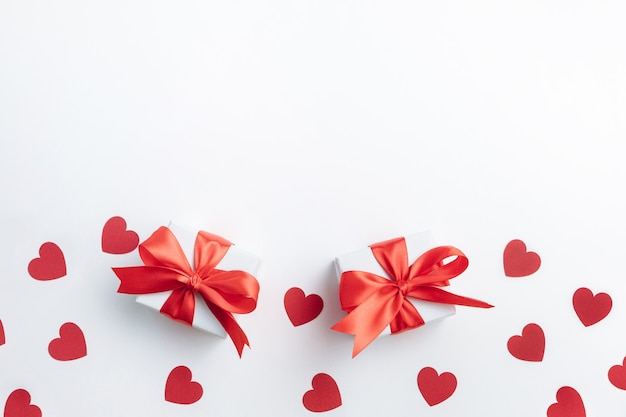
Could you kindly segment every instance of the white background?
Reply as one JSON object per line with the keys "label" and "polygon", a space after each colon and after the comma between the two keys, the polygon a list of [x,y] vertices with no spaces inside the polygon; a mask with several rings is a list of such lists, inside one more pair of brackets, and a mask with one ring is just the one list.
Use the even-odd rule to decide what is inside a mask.
{"label": "white background", "polygon": [[[626,414],[626,393],[610,385],[606,371],[626,357],[626,288],[623,265],[626,200],[624,196],[626,141],[626,5],[619,1],[231,1],[56,1],[0,0],[0,262],[0,315],[8,340],[0,349],[0,405],[14,388],[27,388],[46,416],[308,416],[300,400],[318,371],[332,374],[340,388],[344,404],[328,416],[542,416],[564,384],[578,389],[590,416],[614,417]],[[263,258],[258,310],[239,320],[253,344],[240,361],[231,343],[179,325],[115,292],[118,282],[109,267],[137,264],[138,254],[110,255],[100,252],[100,234],[105,220],[121,214],[142,239],[171,219],[224,236]],[[350,359],[352,337],[328,330],[342,316],[332,264],[334,257],[377,241],[430,229],[440,243],[456,245],[468,255],[471,267],[453,283],[452,291],[485,300],[497,306],[490,310],[459,308],[456,316],[414,331],[377,340],[355,359]],[[292,285],[322,295],[326,308],[315,321],[294,329],[283,310],[282,296]],[[163,401],[164,378],[177,365],[187,365],[204,388],[202,400],[188,407]],[[540,272],[522,280],[503,277],[502,248],[516,237],[543,256]],[[55,241],[65,252],[69,275],[56,281],[38,282],[29,277],[26,268],[44,241]],[[546,333],[546,354],[542,363],[519,362],[506,351],[506,340],[532,321],[541,325]],[[454,372],[460,382],[453,397],[430,408],[417,390],[416,375],[423,366]],[[581,286],[613,296],[614,308],[604,321],[585,329],[572,310],[571,296]],[[88,357],[72,362],[55,362],[46,351],[64,321],[79,323],[87,338]]]}

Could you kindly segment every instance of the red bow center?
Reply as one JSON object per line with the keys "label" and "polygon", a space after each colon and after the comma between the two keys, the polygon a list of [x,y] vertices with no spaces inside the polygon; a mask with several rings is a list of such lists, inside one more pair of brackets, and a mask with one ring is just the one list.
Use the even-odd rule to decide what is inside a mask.
{"label": "red bow center", "polygon": [[192,275],[188,277],[188,281],[186,283],[187,288],[195,292],[197,292],[202,284],[202,278],[194,271]]}
{"label": "red bow center", "polygon": [[397,281],[397,286],[402,296],[406,297],[406,295],[409,290],[409,284],[408,280],[400,280],[402,281]]}

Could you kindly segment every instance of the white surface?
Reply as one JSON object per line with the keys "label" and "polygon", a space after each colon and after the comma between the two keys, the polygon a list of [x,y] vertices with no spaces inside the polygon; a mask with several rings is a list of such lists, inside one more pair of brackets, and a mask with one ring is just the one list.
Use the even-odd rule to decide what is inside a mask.
{"label": "white surface", "polygon": [[[225,270],[242,270],[256,277],[260,263],[259,259],[232,244],[228,251],[217,266],[218,269]],[[195,304],[193,320],[193,327],[206,331],[222,338],[226,338],[226,331],[208,308],[203,298],[199,295],[195,294]],[[174,223],[170,222],[168,226],[170,230],[174,233],[186,256],[190,265],[194,268],[194,251],[197,232],[193,232]],[[163,305],[173,291],[161,292],[136,296],[136,301],[157,311],[160,311]]]}
{"label": "white surface", "polygon": [[[300,400],[318,371],[332,374],[341,389],[343,405],[328,416],[432,416],[526,417],[545,414],[560,385],[572,385],[582,394],[589,416],[616,417],[626,414],[626,393],[611,386],[605,373],[626,356],[626,284],[618,261],[624,254],[626,153],[626,48],[626,4],[621,1],[300,1],[111,1],[107,2],[2,0],[0,4],[0,215],[4,220],[0,243],[2,264],[0,312],[8,343],[0,347],[0,402],[16,387],[27,387],[46,416],[308,416]],[[253,346],[239,360],[232,344],[162,318],[116,292],[118,282],[109,267],[137,264],[138,254],[108,255],[100,251],[100,233],[106,219],[120,214],[143,240],[169,217],[224,236],[263,258],[259,308],[239,319]],[[452,244],[467,253],[471,264],[454,290],[495,304],[490,310],[464,308],[452,319],[377,341],[351,360],[352,337],[328,330],[341,317],[332,262],[338,255],[373,242],[426,229],[434,231],[440,244]],[[88,357],[67,364],[50,359],[45,349],[65,320],[82,326],[88,345]],[[581,285],[613,295],[614,307],[607,319],[586,329],[571,308],[571,295]],[[44,241],[55,241],[65,252],[69,274],[63,279],[42,283],[30,279],[25,269]],[[429,408],[417,390],[416,375],[424,365],[455,373],[460,386],[445,403]],[[513,359],[506,350],[506,340],[532,321],[541,324],[547,339],[544,362],[530,364]],[[163,384],[170,369],[186,364],[206,393],[197,404],[182,406],[163,402]],[[544,260],[540,271],[525,279],[504,278],[501,253],[509,239],[520,238]],[[325,307],[318,319],[294,329],[283,311],[283,294],[292,286],[323,296]]]}
{"label": "white surface", "polygon": [[[364,271],[373,273],[382,277],[391,279],[375,258],[369,245],[359,250],[337,257],[335,263],[339,282],[344,271]],[[455,314],[456,309],[454,305],[441,304],[420,300],[413,298],[407,298],[420,314],[425,323],[448,316]],[[407,249],[409,264],[410,265],[422,254],[435,246],[431,232],[422,232],[405,237]],[[391,335],[391,330],[388,325],[380,335]],[[370,245],[376,243],[371,241]]]}

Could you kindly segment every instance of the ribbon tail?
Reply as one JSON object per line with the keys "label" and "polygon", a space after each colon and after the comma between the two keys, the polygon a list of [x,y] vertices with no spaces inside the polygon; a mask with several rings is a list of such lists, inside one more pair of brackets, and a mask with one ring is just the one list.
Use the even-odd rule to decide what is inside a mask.
{"label": "ribbon tail", "polygon": [[353,358],[369,345],[389,325],[400,309],[402,304],[403,298],[398,291],[387,293],[386,300],[382,300],[378,297],[371,297],[351,311],[348,315],[331,327],[332,330],[355,335],[352,356]]}
{"label": "ribbon tail", "polygon": [[430,301],[439,303],[450,304],[482,308],[492,308],[494,306],[480,300],[475,299],[454,294],[448,292],[436,287],[430,287],[420,286],[407,293],[408,296],[426,301]]}
{"label": "ribbon tail", "polygon": [[241,359],[244,346],[250,347],[249,341],[246,335],[236,321],[232,313],[222,310],[209,301],[205,300],[210,310],[219,322],[224,328],[231,339],[237,350],[239,356]]}
{"label": "ribbon tail", "polygon": [[181,271],[165,267],[143,266],[137,266],[133,267],[111,268],[120,280],[120,285],[118,289],[118,293],[133,294],[146,294],[174,290],[181,287],[180,279],[184,276]]}

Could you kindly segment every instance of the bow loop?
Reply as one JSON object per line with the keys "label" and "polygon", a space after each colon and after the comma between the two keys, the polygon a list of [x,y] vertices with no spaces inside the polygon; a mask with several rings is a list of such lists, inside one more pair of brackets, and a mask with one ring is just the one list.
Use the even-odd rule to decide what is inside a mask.
{"label": "bow loop", "polygon": [[[419,257],[409,268],[409,276],[413,278],[411,280],[421,284],[448,285],[447,281],[458,276],[467,269],[469,263],[467,257],[457,248],[450,246],[440,246],[427,251]],[[456,259],[450,260],[451,257]]]}
{"label": "bow loop", "polygon": [[389,280],[375,274],[363,271],[347,271],[342,274],[340,282],[340,289],[339,291],[341,307],[346,311],[350,311],[362,304],[368,299],[383,290],[389,284]]}
{"label": "bow loop", "polygon": [[243,271],[217,271],[208,279],[203,281],[198,291],[202,294],[205,299],[211,299],[213,304],[224,310],[239,314],[249,313],[255,309],[260,288],[257,280],[251,275]]}
{"label": "bow loop", "polygon": [[231,245],[229,241],[216,235],[200,231],[196,237],[194,252],[194,268],[192,269],[176,238],[169,228],[161,227],[139,246],[140,255],[145,266],[112,269],[121,281],[117,292],[129,294],[148,294],[166,291],[172,291],[160,310],[164,314],[175,320],[189,325],[193,323],[196,300],[195,294],[199,295],[213,314],[229,335],[241,357],[244,345],[249,346],[248,339],[233,317],[233,313],[242,314],[252,312],[256,307],[259,290],[258,281],[248,272],[238,270],[224,271],[216,268],[228,251]]}
{"label": "bow loop", "polygon": [[194,248],[194,257],[195,269],[198,274],[202,276],[205,276],[211,273],[227,253],[232,244],[227,240],[217,235],[216,235],[201,231],[196,235],[196,244]]}
{"label": "bow loop", "polygon": [[188,275],[193,272],[189,263],[178,241],[169,228],[162,226],[152,234],[153,235],[139,246],[139,253],[144,265],[149,266],[168,268],[181,270]]}
{"label": "bow loop", "polygon": [[407,298],[411,298],[438,303],[488,308],[494,307],[482,301],[449,293],[438,287],[448,286],[448,280],[454,278],[463,272],[468,266],[467,257],[458,249],[451,246],[436,247],[423,253],[413,264],[409,265],[405,238],[399,238],[371,245],[370,249],[376,260],[387,274],[388,278],[364,271],[347,271],[342,273],[340,281],[340,300],[342,307],[348,314],[331,328],[335,330],[355,335],[353,357],[359,353],[381,333],[389,325],[392,334],[421,326],[425,323],[419,312]]}

